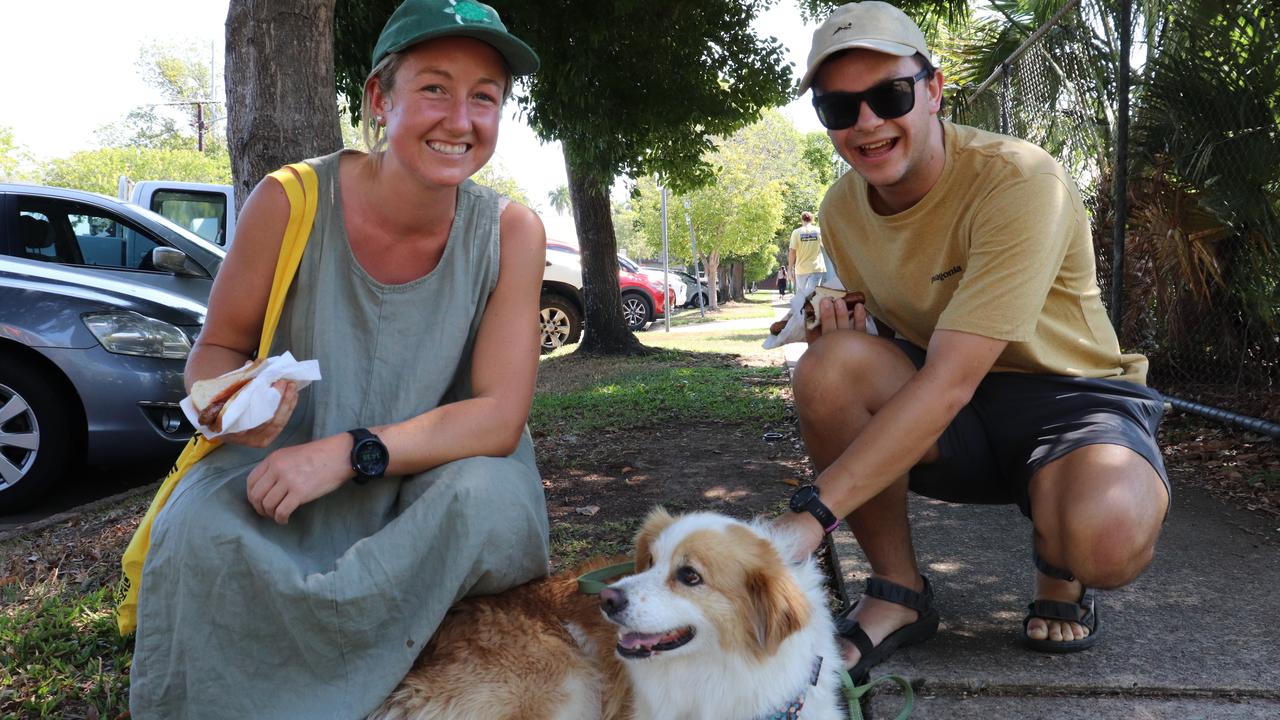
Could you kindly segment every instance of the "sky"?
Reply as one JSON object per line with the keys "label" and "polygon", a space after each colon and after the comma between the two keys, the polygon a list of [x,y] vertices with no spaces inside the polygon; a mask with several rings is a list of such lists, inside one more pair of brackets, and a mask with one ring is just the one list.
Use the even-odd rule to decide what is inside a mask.
{"label": "sky", "polygon": [[[228,0],[42,0],[5,2],[5,31],[0,36],[0,126],[12,129],[16,143],[38,160],[46,160],[97,147],[95,131],[104,125],[123,119],[134,107],[163,101],[158,92],[144,83],[136,67],[141,48],[151,44],[177,44],[199,48],[222,72],[224,32]],[[540,213],[550,237],[576,243],[571,217],[557,215],[545,200],[550,191],[567,182],[559,143],[543,144],[514,113],[503,121],[494,160],[504,174],[515,178]],[[783,0],[758,19],[755,32],[779,38],[797,76],[802,73],[814,25],[804,25],[791,0]],[[803,133],[821,129],[806,96],[782,109]]]}

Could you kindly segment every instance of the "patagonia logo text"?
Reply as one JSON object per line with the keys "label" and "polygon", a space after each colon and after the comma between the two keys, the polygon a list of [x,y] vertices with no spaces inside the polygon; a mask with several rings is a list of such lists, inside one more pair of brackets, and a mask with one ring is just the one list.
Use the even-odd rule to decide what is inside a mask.
{"label": "patagonia logo text", "polygon": [[952,276],[962,272],[962,267],[958,265],[943,272],[936,274],[931,277],[931,283],[936,282],[940,282]]}

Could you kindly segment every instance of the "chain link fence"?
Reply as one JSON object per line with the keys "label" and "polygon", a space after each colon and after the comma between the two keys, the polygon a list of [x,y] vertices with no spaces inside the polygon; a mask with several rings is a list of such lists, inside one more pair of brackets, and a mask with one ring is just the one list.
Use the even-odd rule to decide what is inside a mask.
{"label": "chain link fence", "polygon": [[[1030,36],[981,86],[960,88],[948,96],[952,121],[1024,138],[1051,152],[1075,179],[1092,216],[1099,282],[1125,351],[1145,353],[1152,361],[1148,380],[1176,406],[1280,436],[1280,258],[1280,240],[1271,221],[1280,210],[1280,176],[1272,153],[1270,177],[1247,179],[1252,195],[1219,191],[1226,178],[1242,183],[1242,175],[1268,172],[1240,153],[1266,151],[1258,145],[1235,141],[1244,133],[1280,144],[1280,113],[1258,118],[1241,117],[1236,108],[1224,105],[1202,120],[1209,129],[1199,137],[1182,137],[1194,118],[1175,127],[1167,116],[1190,110],[1162,102],[1162,88],[1154,81],[1133,91],[1128,123],[1120,122],[1113,70],[1106,67],[1094,35],[1097,24],[1072,2]],[[1116,148],[1123,143],[1130,159],[1124,216],[1117,219],[1113,202]],[[1113,278],[1116,222],[1124,226],[1122,278]],[[1222,73],[1225,59],[1219,54],[1204,74]],[[1183,104],[1198,103],[1181,88],[1168,94],[1184,91]],[[1270,24],[1271,45],[1280,41]],[[1212,104],[1195,111],[1212,113]]]}

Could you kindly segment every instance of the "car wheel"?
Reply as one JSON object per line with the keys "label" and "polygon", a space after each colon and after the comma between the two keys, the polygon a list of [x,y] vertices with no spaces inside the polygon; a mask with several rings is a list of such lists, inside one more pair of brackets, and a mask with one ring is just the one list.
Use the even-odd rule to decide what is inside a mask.
{"label": "car wheel", "polygon": [[13,356],[0,356],[0,512],[13,512],[28,506],[50,491],[65,475],[72,459],[73,429],[66,401],[51,380],[34,365]]}
{"label": "car wheel", "polygon": [[638,293],[627,292],[623,294],[621,300],[624,320],[629,330],[636,332],[642,330],[648,323],[652,317],[653,313],[650,301]]}
{"label": "car wheel", "polygon": [[541,352],[548,353],[565,345],[579,342],[582,330],[582,319],[580,311],[569,301],[560,295],[546,294],[541,297],[541,306],[539,317],[541,332]]}

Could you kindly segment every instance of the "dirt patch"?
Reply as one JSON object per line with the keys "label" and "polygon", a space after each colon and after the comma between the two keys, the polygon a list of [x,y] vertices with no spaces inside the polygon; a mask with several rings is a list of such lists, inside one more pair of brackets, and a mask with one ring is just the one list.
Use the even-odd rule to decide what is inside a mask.
{"label": "dirt patch", "polygon": [[1161,443],[1170,472],[1178,471],[1178,484],[1191,483],[1204,488],[1230,505],[1274,518],[1280,518],[1280,442],[1266,436],[1223,425],[1196,415],[1176,412],[1166,418],[1161,431]]}
{"label": "dirt patch", "polygon": [[120,579],[121,557],[151,499],[149,494],[137,493],[114,506],[74,515],[63,521],[50,524],[42,530],[24,534],[0,544],[0,589],[15,583],[20,587],[28,587],[44,581],[58,581],[66,589],[89,592],[105,585],[115,584]]}
{"label": "dirt patch", "polygon": [[566,556],[556,558],[557,567],[574,564],[588,555],[626,553],[633,535],[648,512],[660,504],[671,511],[713,510],[743,519],[781,509],[794,486],[809,479],[808,462],[794,424],[771,426],[746,424],[737,426],[700,425],[594,434],[589,437],[564,436],[536,438],[553,535]]}

